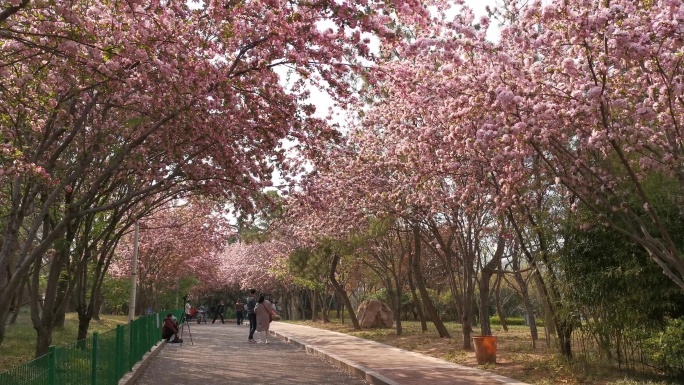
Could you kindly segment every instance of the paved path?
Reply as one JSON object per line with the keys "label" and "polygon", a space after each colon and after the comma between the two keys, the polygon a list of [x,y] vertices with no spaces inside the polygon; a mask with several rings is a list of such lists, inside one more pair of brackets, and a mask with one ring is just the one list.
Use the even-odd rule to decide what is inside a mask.
{"label": "paved path", "polygon": [[157,356],[152,359],[135,384],[142,385],[269,385],[277,384],[282,385],[368,385],[368,383],[319,358],[308,354],[300,348],[279,338],[269,337],[269,344],[251,344],[247,342],[248,334],[248,326],[240,326],[233,324],[197,324],[191,321],[190,328],[192,339],[192,345],[186,328],[183,332],[183,344],[164,344]]}
{"label": "paved path", "polygon": [[273,321],[270,332],[278,338],[269,337],[269,344],[247,344],[247,326],[228,324],[190,325],[194,344],[190,346],[186,329],[183,344],[167,344],[138,380],[136,385],[169,384],[275,384],[284,385],[307,384],[353,385],[366,383],[389,385],[475,385],[494,384],[527,385],[502,376],[367,340],[339,333],[309,327]]}

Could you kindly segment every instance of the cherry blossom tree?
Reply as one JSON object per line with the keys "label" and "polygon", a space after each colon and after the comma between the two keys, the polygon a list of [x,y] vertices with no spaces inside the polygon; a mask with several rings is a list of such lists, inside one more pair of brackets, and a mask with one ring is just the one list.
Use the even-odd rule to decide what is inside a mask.
{"label": "cherry blossom tree", "polygon": [[[419,28],[427,27],[427,11],[419,1],[315,2],[252,1],[248,3],[208,1],[199,9],[190,9],[186,2],[148,1],[55,3],[37,0],[11,2],[0,9],[2,100],[2,190],[8,199],[0,266],[11,273],[0,278],[0,309],[8,309],[11,298],[31,266],[42,257],[76,220],[91,213],[109,211],[162,191],[178,190],[180,195],[192,192],[221,196],[240,209],[251,210],[253,193],[268,185],[275,166],[288,167],[281,139],[297,140],[297,146],[305,146],[311,138],[328,135],[326,123],[313,117],[305,82],[320,84],[342,105],[354,100],[346,75],[365,71],[356,58],[375,60],[363,33],[372,33],[388,45],[402,38],[389,21],[393,16]],[[132,178],[142,182],[114,201],[102,197]],[[287,91],[281,84],[276,67],[287,67],[300,78]],[[0,342],[4,334],[6,310],[0,316]],[[332,24],[326,31],[315,27],[323,19]],[[47,232],[43,224],[47,214],[53,223]],[[58,216],[50,214],[53,207],[61,208]]]}
{"label": "cherry blossom tree", "polygon": [[[682,188],[682,75],[682,39],[681,22],[684,12],[681,2],[664,0],[646,3],[627,1],[552,2],[545,5],[535,1],[523,8],[518,2],[506,3],[516,21],[502,30],[499,60],[492,69],[488,93],[495,96],[490,113],[499,117],[502,124],[481,129],[480,136],[500,156],[509,159],[512,153],[536,154],[548,172],[585,206],[597,214],[612,228],[646,249],[651,257],[671,280],[684,290],[684,259],[681,253],[682,244],[672,234],[670,222],[679,220],[668,210],[672,205],[681,206]],[[509,189],[512,184],[504,180]]]}
{"label": "cherry blossom tree", "polygon": [[[181,279],[191,277],[205,287],[215,287],[221,285],[223,280],[219,256],[226,240],[232,231],[228,221],[216,211],[216,206],[196,199],[190,201],[164,207],[150,215],[139,220],[138,273],[140,288],[136,311],[138,313],[150,306],[156,307],[156,298],[162,293],[175,286]],[[116,255],[112,271],[114,277],[129,277],[134,245],[134,235],[130,230],[122,239],[115,251]]]}
{"label": "cherry blossom tree", "polygon": [[286,273],[286,259],[293,247],[286,242],[277,239],[261,242],[248,243],[238,242],[228,244],[220,255],[220,266],[222,278],[226,283],[238,286],[243,289],[255,288],[266,293],[280,287],[286,287],[292,284],[290,277]]}

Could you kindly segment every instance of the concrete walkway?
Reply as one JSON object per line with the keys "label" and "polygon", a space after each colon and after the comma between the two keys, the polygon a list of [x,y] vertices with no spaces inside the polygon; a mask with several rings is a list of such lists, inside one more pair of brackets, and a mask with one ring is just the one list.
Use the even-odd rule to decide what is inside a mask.
{"label": "concrete walkway", "polygon": [[118,385],[276,385],[368,385],[366,382],[319,358],[308,354],[297,346],[275,337],[269,338],[269,344],[251,344],[247,342],[248,334],[248,326],[238,326],[233,323],[199,324],[191,322],[190,327],[192,342],[186,328],[183,329],[183,344],[160,343],[152,352],[147,363],[124,378]]}
{"label": "concrete walkway", "polygon": [[184,330],[184,344],[161,344],[153,354],[148,366],[137,371],[138,380],[128,380],[127,384],[145,385],[160,384],[270,384],[288,385],[303,384],[358,385],[370,383],[388,385],[428,385],[494,384],[527,385],[502,376],[371,341],[335,332],[275,321],[271,325],[271,336],[268,344],[248,344],[247,339],[248,325],[237,326],[233,322],[225,324],[190,325],[194,344],[189,343],[188,332]]}
{"label": "concrete walkway", "polygon": [[456,364],[443,360],[393,347],[388,345],[335,332],[303,326],[277,322],[273,322],[271,328],[271,332],[282,338],[306,349],[309,353],[322,357],[373,384],[392,385],[466,385],[494,384],[527,385],[521,382],[485,371]]}

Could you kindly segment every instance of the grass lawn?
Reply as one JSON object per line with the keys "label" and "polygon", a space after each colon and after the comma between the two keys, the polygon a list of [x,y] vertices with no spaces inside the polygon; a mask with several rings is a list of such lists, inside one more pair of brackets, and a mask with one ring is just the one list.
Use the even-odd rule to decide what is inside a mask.
{"label": "grass lawn", "polygon": [[467,351],[462,349],[463,342],[460,324],[452,322],[445,323],[452,339],[440,339],[433,324],[428,324],[428,332],[422,333],[420,327],[420,322],[402,321],[403,333],[400,337],[396,335],[395,329],[370,329],[354,330],[348,320],[343,324],[337,319],[332,319],[330,323],[303,321],[286,321],[298,324],[336,331],[375,341],[464,365],[482,369],[521,381],[537,385],[562,384],[637,385],[635,384],[668,385],[682,384],[681,380],[670,380],[623,371],[604,363],[576,363],[572,365],[559,355],[553,343],[548,348],[543,337],[543,328],[539,328],[540,337],[535,350],[532,346],[532,342],[527,326],[509,326],[509,331],[505,332],[499,325],[492,325],[493,334],[497,336],[497,365],[477,365],[474,350]]}
{"label": "grass lawn", "polygon": [[[32,325],[29,312],[21,313],[14,325],[8,325],[3,343],[0,346],[0,372],[8,370],[14,366],[22,364],[31,360],[34,358],[36,343],[36,332]],[[66,320],[64,329],[53,331],[53,345],[60,346],[75,343],[78,329],[78,319],[76,313],[67,313]],[[128,322],[128,316],[124,315],[118,316],[106,315],[102,315],[100,321],[90,321],[89,337],[94,332],[105,332],[115,328],[120,324],[124,324]]]}

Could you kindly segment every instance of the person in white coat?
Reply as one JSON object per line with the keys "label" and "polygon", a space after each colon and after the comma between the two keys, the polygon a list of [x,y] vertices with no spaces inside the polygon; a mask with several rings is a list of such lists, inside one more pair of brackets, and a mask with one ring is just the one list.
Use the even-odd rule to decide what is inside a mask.
{"label": "person in white coat", "polygon": [[272,307],[271,303],[267,300],[265,300],[264,296],[260,295],[257,301],[257,304],[255,308],[256,320],[256,331],[260,336],[263,332],[263,342],[268,344],[268,338],[270,323],[272,320]]}

